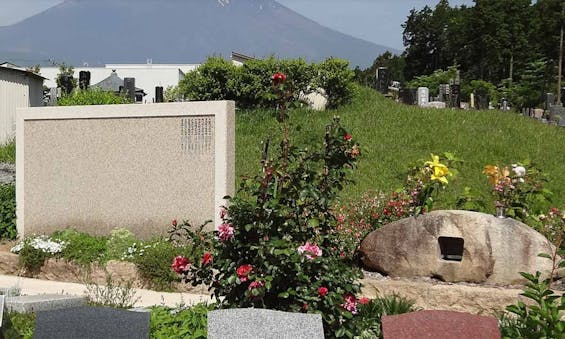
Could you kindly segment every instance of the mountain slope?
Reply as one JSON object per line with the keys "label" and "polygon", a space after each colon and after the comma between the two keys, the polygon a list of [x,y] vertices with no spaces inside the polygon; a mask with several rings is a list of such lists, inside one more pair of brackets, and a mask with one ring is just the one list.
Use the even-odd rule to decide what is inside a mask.
{"label": "mountain slope", "polygon": [[302,57],[312,61],[318,61],[333,56],[350,60],[352,66],[366,67],[387,48],[343,34],[322,26],[271,0],[68,0],[60,4],[16,24],[0,28],[0,57],[29,58],[24,64],[43,63],[50,60],[80,65],[86,62],[92,65],[107,63],[144,63],[149,57],[156,63],[200,63],[209,55],[229,56],[232,51],[258,57],[273,55],[280,57]]}

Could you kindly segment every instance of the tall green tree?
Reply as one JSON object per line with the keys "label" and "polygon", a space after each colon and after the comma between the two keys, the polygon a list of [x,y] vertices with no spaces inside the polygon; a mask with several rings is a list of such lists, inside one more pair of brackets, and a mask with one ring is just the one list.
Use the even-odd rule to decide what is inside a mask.
{"label": "tall green tree", "polygon": [[403,43],[406,48],[404,54],[406,60],[405,75],[408,80],[418,75],[425,75],[432,74],[435,70],[446,68],[452,64],[452,54],[449,50],[449,41],[448,43],[452,15],[454,10],[450,6],[448,0],[440,0],[433,11],[428,5],[421,10],[412,9],[406,21],[403,25]]}
{"label": "tall green tree", "polygon": [[370,67],[364,70],[357,69],[356,67],[354,80],[363,85],[375,88],[376,84],[376,72],[379,67],[386,67],[388,70],[392,81],[404,82],[405,78],[404,77],[405,60],[403,56],[393,54],[389,51],[384,52],[386,53],[381,54],[375,59]]}
{"label": "tall green tree", "polygon": [[[70,65],[66,65],[65,63],[62,63],[59,68],[59,73],[56,79],[57,87],[62,88],[68,94],[72,92],[77,86],[77,80],[74,76],[74,67]],[[68,76],[69,82],[65,84],[64,78]]]}

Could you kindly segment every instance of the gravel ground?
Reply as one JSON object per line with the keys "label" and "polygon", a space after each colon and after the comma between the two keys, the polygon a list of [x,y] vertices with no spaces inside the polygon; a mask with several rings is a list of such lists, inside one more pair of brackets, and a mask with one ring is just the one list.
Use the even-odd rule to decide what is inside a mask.
{"label": "gravel ground", "polygon": [[15,164],[5,163],[0,163],[0,184],[11,184],[15,183],[15,176],[16,168]]}

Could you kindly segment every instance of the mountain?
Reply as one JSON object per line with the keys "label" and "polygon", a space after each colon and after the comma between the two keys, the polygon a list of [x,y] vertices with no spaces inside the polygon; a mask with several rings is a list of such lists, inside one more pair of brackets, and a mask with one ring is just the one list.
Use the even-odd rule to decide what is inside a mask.
{"label": "mountain", "polygon": [[43,12],[12,25],[0,27],[0,58],[23,65],[46,64],[51,61],[62,62],[79,66],[87,63],[92,66],[108,63],[145,63],[147,59],[152,59],[154,63],[201,63],[210,55],[230,56],[232,51],[260,58],[272,55],[282,58],[302,57],[310,61],[319,61],[331,56],[348,59],[352,66],[368,67],[379,54],[392,49],[350,36],[325,27],[293,11],[273,0],[67,0]]}

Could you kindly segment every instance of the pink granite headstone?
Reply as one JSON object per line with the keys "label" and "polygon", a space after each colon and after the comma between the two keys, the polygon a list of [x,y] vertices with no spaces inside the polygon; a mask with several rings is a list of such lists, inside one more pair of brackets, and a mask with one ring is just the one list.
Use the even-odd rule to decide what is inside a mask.
{"label": "pink granite headstone", "polygon": [[451,339],[455,338],[466,339],[500,339],[501,335],[499,330],[497,318],[492,317],[475,315],[461,312],[434,310],[428,310],[396,315],[382,316],[382,331],[384,339],[421,339],[425,338],[436,339]]}

